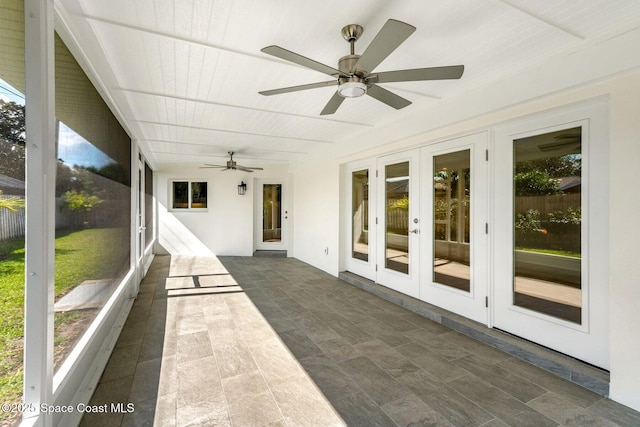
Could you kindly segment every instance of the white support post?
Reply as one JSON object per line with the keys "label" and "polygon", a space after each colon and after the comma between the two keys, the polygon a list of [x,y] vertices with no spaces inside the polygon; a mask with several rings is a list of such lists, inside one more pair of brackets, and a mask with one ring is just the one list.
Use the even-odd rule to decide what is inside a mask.
{"label": "white support post", "polygon": [[24,401],[27,411],[22,415],[26,423],[45,426],[52,425],[53,416],[40,411],[42,404],[50,405],[52,401],[53,359],[53,339],[55,212],[55,183],[56,161],[55,133],[54,70],[54,23],[53,16],[54,6],[52,0],[25,0],[25,69],[26,91],[26,249],[25,278]]}

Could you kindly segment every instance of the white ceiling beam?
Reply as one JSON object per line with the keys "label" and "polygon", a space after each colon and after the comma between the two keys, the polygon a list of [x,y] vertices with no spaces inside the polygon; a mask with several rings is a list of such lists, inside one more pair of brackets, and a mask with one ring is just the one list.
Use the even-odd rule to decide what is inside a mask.
{"label": "white ceiling beam", "polygon": [[91,21],[99,22],[118,27],[130,29],[134,31],[142,32],[162,37],[168,38],[202,46],[231,53],[279,63],[289,63],[284,61],[273,58],[263,54],[252,53],[231,48],[220,45],[214,44],[204,41],[182,36],[175,34],[157,30],[158,29],[145,28],[95,16],[85,15],[83,17]]}
{"label": "white ceiling beam", "polygon": [[586,37],[584,35],[580,34],[573,30],[550,20],[540,15],[527,10],[519,6],[512,3],[508,0],[484,0],[490,3],[494,4],[505,9],[515,11],[522,15],[526,16],[555,29],[559,30],[580,40],[586,40]]}
{"label": "white ceiling beam", "polygon": [[375,127],[371,124],[352,121],[339,120],[315,116],[304,115],[300,114],[277,111],[258,108],[225,103],[221,103],[199,98],[193,98],[148,91],[123,88],[116,89],[125,92],[139,94],[156,97],[167,98],[211,105],[219,106],[227,108],[232,108],[266,113],[271,114],[281,115],[336,123],[366,127]]}
{"label": "white ceiling beam", "polygon": [[[168,140],[150,139],[146,139],[147,143],[150,143],[150,147],[153,147],[153,143],[163,143],[178,144],[187,145],[204,146],[223,149],[227,150],[231,149],[230,146],[212,145],[214,144],[192,142],[184,141]],[[256,151],[268,153],[281,153],[288,154],[305,155],[309,154],[305,152],[296,151],[284,150],[278,150],[270,149],[268,150],[249,147],[244,148],[248,149],[252,151]]]}
{"label": "white ceiling beam", "polygon": [[329,144],[333,144],[334,141],[311,139],[287,136],[276,135],[256,133],[209,127],[187,125],[156,121],[136,120],[137,123],[156,125],[163,126],[186,128],[219,132],[226,133],[264,137],[297,141],[302,142],[307,142]]}
{"label": "white ceiling beam", "polygon": [[[213,153],[209,154],[197,153],[187,153],[179,151],[154,151],[154,154],[176,155],[180,155],[190,157],[200,157],[198,158],[206,157],[218,159],[228,159],[230,155],[221,155]],[[234,151],[234,160],[240,159],[243,160],[258,160],[266,162],[287,162],[289,159],[279,158],[249,157],[248,156],[238,155]]]}

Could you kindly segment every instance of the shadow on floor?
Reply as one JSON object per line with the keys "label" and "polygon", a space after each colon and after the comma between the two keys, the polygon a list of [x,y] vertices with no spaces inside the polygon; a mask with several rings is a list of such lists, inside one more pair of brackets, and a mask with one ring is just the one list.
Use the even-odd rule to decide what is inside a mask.
{"label": "shadow on floor", "polygon": [[239,426],[350,425],[357,426],[482,425],[555,426],[559,424],[588,425],[640,425],[640,414],[634,411],[350,285],[293,258],[252,258],[232,257],[206,258],[157,256],[141,287],[140,293],[91,403],[134,402],[136,411],[130,414],[86,414],[81,425],[194,425]]}

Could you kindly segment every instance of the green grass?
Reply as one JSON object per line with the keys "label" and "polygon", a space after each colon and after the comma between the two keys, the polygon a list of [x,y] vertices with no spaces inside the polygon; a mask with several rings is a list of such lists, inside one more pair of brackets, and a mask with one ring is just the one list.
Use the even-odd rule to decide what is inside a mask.
{"label": "green grass", "polygon": [[[89,229],[85,230],[57,232],[55,244],[55,297],[63,295],[85,280],[120,277],[123,269],[129,266],[129,254],[122,249],[129,247],[129,235],[127,230],[115,229]],[[22,392],[24,305],[24,290],[25,248],[23,239],[0,241],[0,254],[7,255],[0,262],[0,403],[20,403]],[[61,336],[56,332],[70,322],[76,321],[82,316],[77,311],[66,313],[56,313],[54,345],[59,346],[64,345],[67,338]],[[11,414],[0,413],[0,420],[7,420]]]}
{"label": "green grass", "polygon": [[[0,401],[4,403],[20,403],[22,391],[22,371],[23,347],[22,343],[23,331],[24,303],[24,244],[23,239],[0,242],[0,252],[8,257],[0,262],[0,318]],[[12,414],[1,413],[0,420]]]}

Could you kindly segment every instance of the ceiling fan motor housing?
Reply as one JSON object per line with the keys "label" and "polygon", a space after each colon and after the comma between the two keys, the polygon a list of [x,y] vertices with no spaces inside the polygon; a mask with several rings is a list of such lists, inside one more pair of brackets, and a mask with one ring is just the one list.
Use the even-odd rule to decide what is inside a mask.
{"label": "ceiling fan motor housing", "polygon": [[360,55],[353,54],[344,56],[339,61],[339,70],[346,74],[350,75],[350,77],[343,77],[341,76],[338,78],[339,84],[338,92],[341,96],[349,98],[358,97],[364,95],[367,89],[365,76],[365,72],[358,70],[352,73],[351,70],[360,59]]}

